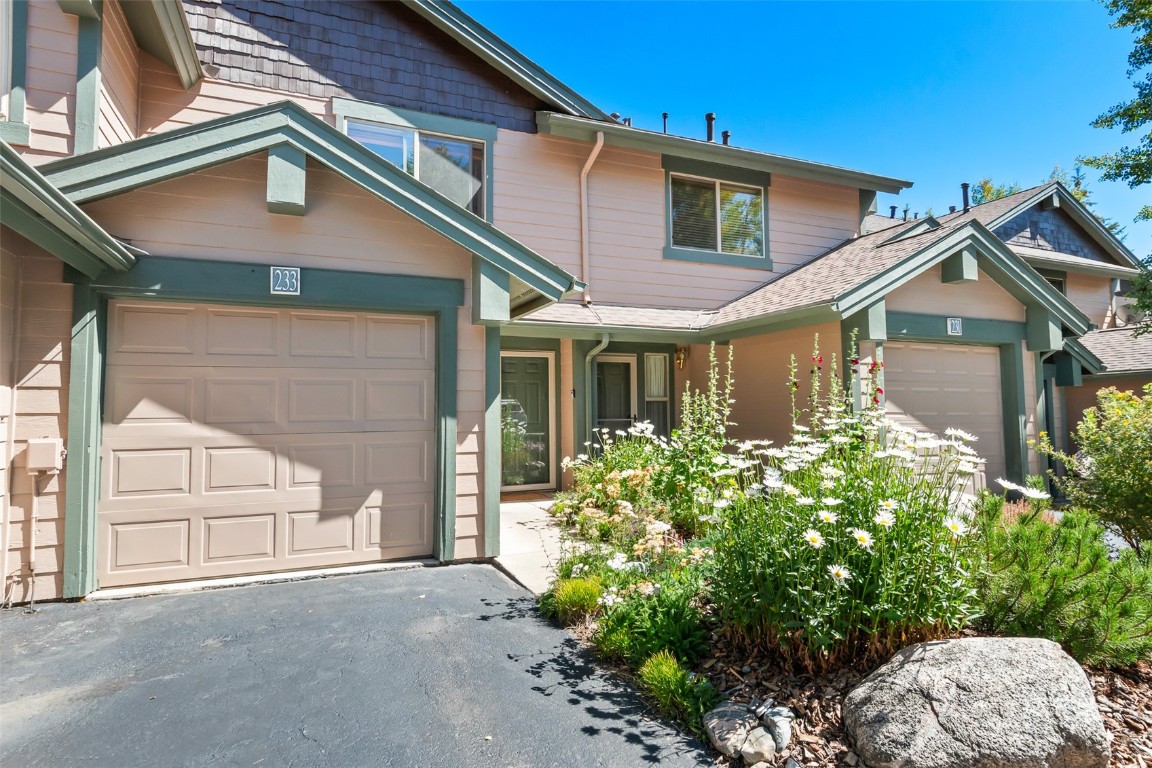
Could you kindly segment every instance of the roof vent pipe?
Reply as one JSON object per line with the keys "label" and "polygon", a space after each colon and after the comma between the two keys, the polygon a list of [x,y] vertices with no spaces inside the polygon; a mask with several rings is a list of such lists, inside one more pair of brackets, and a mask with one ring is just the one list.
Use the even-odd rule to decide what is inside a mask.
{"label": "roof vent pipe", "polygon": [[915,212],[913,216],[914,220],[918,220],[919,216],[919,212]]}
{"label": "roof vent pipe", "polygon": [[630,117],[624,117],[622,120],[623,124],[628,127],[632,127],[632,118]]}
{"label": "roof vent pipe", "polygon": [[954,205],[950,205],[949,208],[949,212],[950,214],[954,214],[958,208]]}
{"label": "roof vent pipe", "polygon": [[895,205],[891,205],[890,208],[890,218],[895,220],[896,216],[897,206]]}
{"label": "roof vent pipe", "polygon": [[662,112],[663,126],[663,133],[667,134],[668,130],[668,124],[669,112]]}
{"label": "roof vent pipe", "polygon": [[706,125],[706,140],[709,142],[714,142],[714,126],[716,118],[716,113],[710,112],[705,115]]}
{"label": "roof vent pipe", "polygon": [[730,143],[731,132],[727,130],[721,132],[722,144],[726,146]]}
{"label": "roof vent pipe", "polygon": [[967,213],[970,211],[969,192],[969,183],[966,182],[961,183],[963,213]]}

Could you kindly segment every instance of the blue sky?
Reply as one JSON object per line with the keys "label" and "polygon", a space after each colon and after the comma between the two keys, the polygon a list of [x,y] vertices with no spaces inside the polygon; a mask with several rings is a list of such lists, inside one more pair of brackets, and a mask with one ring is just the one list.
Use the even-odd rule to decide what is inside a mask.
{"label": "blue sky", "polygon": [[[940,213],[959,201],[959,183],[987,176],[1026,187],[1045,181],[1056,163],[1071,171],[1078,155],[1106,152],[1134,142],[1134,137],[1090,127],[1091,119],[1134,93],[1125,73],[1133,34],[1109,27],[1110,17],[1099,2],[855,2],[549,1],[458,0],[463,9],[602,109],[632,117],[636,126],[660,130],[662,111],[670,112],[669,132],[703,138],[705,112],[718,113],[717,131],[730,130],[735,145],[913,180],[916,186],[898,196],[880,195],[881,213],[892,204]],[[1126,244],[1140,257],[1152,254],[1152,223],[1132,224],[1136,211],[1152,197],[1152,187],[1129,190],[1124,183],[1102,181],[1088,168],[1088,183],[1099,212],[1127,226]]]}

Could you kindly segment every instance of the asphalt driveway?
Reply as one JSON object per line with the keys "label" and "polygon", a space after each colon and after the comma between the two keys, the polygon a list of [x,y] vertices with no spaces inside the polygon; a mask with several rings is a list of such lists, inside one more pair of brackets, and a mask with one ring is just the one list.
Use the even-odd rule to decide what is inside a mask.
{"label": "asphalt driveway", "polygon": [[712,762],[698,744],[652,716],[634,692],[596,667],[569,635],[538,618],[531,595],[490,566],[460,565],[83,604],[47,604],[31,616],[17,608],[0,615],[0,764],[16,766],[437,766],[698,766]]}

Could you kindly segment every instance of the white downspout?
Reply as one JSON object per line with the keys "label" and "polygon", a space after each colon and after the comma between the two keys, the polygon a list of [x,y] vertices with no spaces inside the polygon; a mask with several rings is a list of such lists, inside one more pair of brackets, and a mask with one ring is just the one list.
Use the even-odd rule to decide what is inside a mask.
{"label": "white downspout", "polygon": [[592,367],[594,358],[607,347],[610,341],[610,334],[601,334],[601,341],[585,355],[584,375],[585,381],[585,403],[586,439],[591,441],[593,432],[592,427],[593,420],[591,391],[592,383]]}
{"label": "white downspout", "polygon": [[604,131],[597,131],[594,146],[581,171],[580,178],[580,235],[581,279],[585,286],[583,291],[582,300],[585,305],[591,303],[590,282],[590,262],[588,192],[588,175],[604,144]]}
{"label": "white downspout", "polygon": [[0,535],[0,577],[3,591],[0,595],[0,603],[6,608],[11,605],[15,591],[16,583],[12,581],[8,572],[12,489],[15,474],[13,456],[15,448],[15,434],[17,411],[18,382],[22,324],[23,257],[15,257],[14,261],[16,270],[15,278],[15,298],[13,310],[13,326],[10,330],[13,335],[13,345],[10,378],[11,382],[10,403],[6,426],[4,461],[6,462],[8,487],[4,489],[5,497],[0,523],[3,527],[3,531]]}

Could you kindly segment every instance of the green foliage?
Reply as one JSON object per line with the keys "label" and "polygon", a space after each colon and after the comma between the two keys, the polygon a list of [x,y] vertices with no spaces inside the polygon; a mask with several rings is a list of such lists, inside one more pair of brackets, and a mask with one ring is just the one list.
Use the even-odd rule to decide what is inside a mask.
{"label": "green foliage", "polygon": [[887,422],[867,383],[862,385],[869,405],[853,413],[834,374],[828,394],[822,394],[823,357],[815,350],[807,410],[798,411],[792,442],[783,448],[748,449],[733,464],[742,470],[741,489],[725,506],[710,540],[716,553],[711,563],[709,595],[720,620],[745,645],[772,648],[810,669],[825,669],[861,659],[879,659],[911,641],[942,636],[964,625],[975,611],[969,578],[973,550],[966,536],[958,492],[978,469],[977,459],[958,430],[943,440]]}
{"label": "green foliage", "polygon": [[572,578],[558,579],[553,586],[541,599],[541,611],[545,616],[555,619],[565,625],[572,625],[594,614],[598,609],[603,589],[599,578]]}
{"label": "green foliage", "polygon": [[683,583],[669,580],[662,585],[648,581],[640,582],[623,602],[607,610],[599,622],[594,642],[604,655],[638,664],[659,651],[667,651],[687,665],[694,665],[707,651],[709,634],[700,611],[695,602],[700,587],[695,582]]}
{"label": "green foliage", "polygon": [[977,580],[985,627],[992,632],[1005,635],[1045,637],[1061,644],[1074,658],[1086,664],[1125,665],[1152,658],[1152,560],[1128,549],[1116,559],[1110,559],[1104,531],[1091,513],[1070,509],[1058,522],[1049,521],[1040,512],[1029,512],[1014,518],[1005,515],[1003,498],[986,493],[980,500],[977,524],[985,562]]}
{"label": "green foliage", "polygon": [[995,185],[990,177],[984,177],[971,186],[971,203],[976,206],[999,199],[1022,191],[1022,187],[1017,183],[1002,185]]}
{"label": "green foliage", "polygon": [[705,679],[694,676],[683,667],[673,654],[667,651],[660,651],[649,658],[638,670],[639,681],[642,687],[654,700],[660,712],[685,724],[695,735],[704,736],[703,716],[717,704],[719,697],[713,688]]}
{"label": "green foliage", "polygon": [[1138,552],[1152,539],[1152,384],[1145,386],[1143,396],[1110,388],[1098,391],[1098,405],[1087,410],[1073,437],[1080,450],[1076,455],[1069,455],[1055,449],[1046,435],[1042,434],[1037,447],[1040,452],[1061,461],[1069,471],[1065,477],[1054,477],[1058,486],[1074,505],[1093,512],[1116,531]]}

